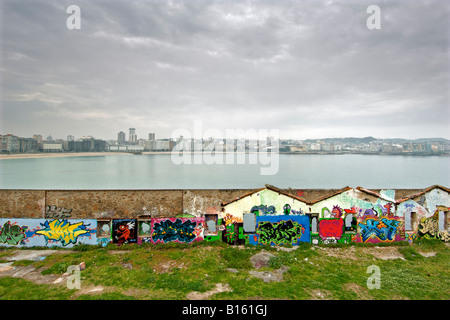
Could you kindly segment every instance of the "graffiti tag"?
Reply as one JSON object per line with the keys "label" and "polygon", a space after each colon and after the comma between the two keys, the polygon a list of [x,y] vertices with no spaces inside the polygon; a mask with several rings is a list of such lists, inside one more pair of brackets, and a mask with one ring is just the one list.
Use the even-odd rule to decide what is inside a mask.
{"label": "graffiti tag", "polygon": [[174,222],[168,219],[157,222],[154,223],[153,228],[152,238],[153,242],[161,241],[161,242],[165,243],[173,241],[188,243],[192,242],[195,239],[201,234],[203,226],[195,221],[187,220],[183,222],[181,219],[177,218]]}
{"label": "graffiti tag", "polygon": [[283,244],[293,244],[298,242],[305,230],[303,226],[297,222],[290,220],[274,223],[267,221],[259,222],[256,233],[259,235],[259,243],[265,244],[269,244],[272,242],[278,245]]}
{"label": "graffiti tag", "polygon": [[28,228],[27,226],[22,227],[18,225],[11,225],[10,221],[7,221],[3,226],[0,231],[0,243],[5,243],[11,245],[16,245],[20,243],[24,238],[25,240],[26,235],[25,233]]}
{"label": "graffiti tag", "polygon": [[58,207],[54,205],[47,205],[46,208],[46,216],[47,218],[60,219],[69,218],[71,215],[72,209],[67,209],[64,207]]}
{"label": "graffiti tag", "polygon": [[250,211],[250,213],[254,213],[257,215],[261,214],[262,215],[268,215],[275,214],[276,212],[276,210],[274,206],[273,205],[269,206],[263,205],[259,205],[261,206],[253,206]]}
{"label": "graffiti tag", "polygon": [[82,235],[90,233],[90,230],[86,229],[86,225],[82,222],[72,224],[66,219],[62,220],[54,220],[50,222],[47,221],[43,224],[40,225],[46,229],[38,230],[34,233],[41,235],[44,235],[47,244],[49,240],[60,241],[63,246],[65,246],[71,243],[74,244],[77,242],[77,238]]}
{"label": "graffiti tag", "polygon": [[401,222],[397,220],[384,218],[380,219],[376,219],[368,218],[365,223],[361,222],[358,224],[362,241],[365,242],[372,237],[381,241],[393,241],[396,234],[397,234],[398,228]]}
{"label": "graffiti tag", "polygon": [[428,218],[423,218],[420,220],[418,234],[421,238],[422,237],[429,239],[437,239],[441,240],[445,242],[450,242],[450,233],[447,231],[439,231],[439,211],[437,210],[434,215]]}

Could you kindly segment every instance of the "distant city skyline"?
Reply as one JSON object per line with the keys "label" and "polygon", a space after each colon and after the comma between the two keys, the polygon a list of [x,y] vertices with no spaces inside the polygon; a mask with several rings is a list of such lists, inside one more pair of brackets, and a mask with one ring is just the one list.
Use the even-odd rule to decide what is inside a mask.
{"label": "distant city skyline", "polygon": [[[301,140],[346,137],[405,138],[450,138],[449,70],[450,3],[445,1],[385,1],[353,0],[348,1],[246,0],[217,1],[213,0],[182,1],[86,1],[2,0],[0,4],[0,44],[2,51],[0,63],[0,133],[28,137],[38,134],[63,139],[90,135],[97,139],[117,140],[119,131],[125,132],[129,142],[129,129],[134,127],[137,138],[148,139],[150,133],[156,133],[157,138],[170,138],[176,129],[192,130],[196,121],[202,121],[205,129],[217,129],[223,132],[227,129],[278,129],[281,139]],[[80,7],[81,29],[69,30],[67,8],[74,4]],[[380,8],[380,29],[369,29],[366,24],[371,14],[366,11],[374,3]]]}

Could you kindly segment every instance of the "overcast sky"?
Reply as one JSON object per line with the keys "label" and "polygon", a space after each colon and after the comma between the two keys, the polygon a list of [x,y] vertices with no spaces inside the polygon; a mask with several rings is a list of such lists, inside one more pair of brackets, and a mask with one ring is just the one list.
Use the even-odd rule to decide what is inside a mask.
{"label": "overcast sky", "polygon": [[[195,120],[202,121],[203,129],[279,129],[281,138],[365,137],[390,138],[450,137],[449,76],[450,5],[448,1],[313,1],[287,0],[245,1],[241,0],[127,1],[112,0],[98,1],[0,0],[1,48],[1,111],[0,134],[11,133],[26,137],[38,134],[55,138],[89,135],[103,139],[117,139],[117,133],[135,127],[138,138],[148,138],[148,132],[156,132],[156,138],[170,137],[174,130],[184,128],[193,133]],[[70,16],[65,10],[74,3],[81,8],[81,30],[69,30],[65,23]],[[365,23],[371,15],[365,11],[373,3],[381,8],[381,29],[369,30]]]}

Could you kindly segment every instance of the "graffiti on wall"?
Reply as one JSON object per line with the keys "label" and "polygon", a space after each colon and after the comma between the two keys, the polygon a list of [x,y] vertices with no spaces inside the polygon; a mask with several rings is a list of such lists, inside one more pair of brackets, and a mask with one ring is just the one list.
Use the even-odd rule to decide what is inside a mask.
{"label": "graffiti on wall", "polygon": [[343,234],[344,226],[344,222],[342,219],[338,218],[324,218],[326,219],[321,219],[320,218],[318,227],[319,235],[322,240],[322,241],[335,242],[341,238]]}
{"label": "graffiti on wall", "polygon": [[13,245],[18,245],[26,237],[26,233],[25,233],[28,228],[29,227],[24,226],[20,226],[16,224],[12,224],[9,220],[4,223],[4,224],[0,231],[0,243],[4,244]]}
{"label": "graffiti on wall", "polygon": [[437,211],[431,217],[427,218],[421,218],[419,225],[418,236],[423,238],[430,239],[437,239],[441,240],[445,242],[450,242],[450,232],[446,230],[439,230],[439,210],[435,210]]}
{"label": "graffiti on wall", "polygon": [[0,245],[5,246],[24,246],[28,247],[37,246],[56,246],[71,247],[77,244],[97,244],[97,219],[86,219],[82,220],[74,219],[57,219],[53,220],[41,219],[0,219],[0,224],[2,227],[0,233]]}
{"label": "graffiti on wall", "polygon": [[288,244],[297,245],[301,242],[310,242],[310,235],[309,216],[299,216],[283,215],[281,216],[257,216],[257,224],[256,233],[249,236],[249,244],[265,244],[284,245]]}
{"label": "graffiti on wall", "polygon": [[237,245],[244,244],[247,238],[244,234],[243,227],[243,223],[242,223],[235,222],[230,224],[226,225],[222,233],[222,241],[223,241],[231,245]]}
{"label": "graffiti on wall", "polygon": [[223,217],[223,222],[227,225],[235,223],[243,223],[243,220],[240,218],[232,215],[228,213]]}
{"label": "graffiti on wall", "polygon": [[154,243],[166,243],[171,242],[190,243],[194,241],[199,241],[203,240],[203,236],[204,218],[160,218],[158,219],[152,219],[152,230],[151,241]]}
{"label": "graffiti on wall", "polygon": [[83,221],[79,222],[75,222],[71,223],[68,219],[56,219],[51,221],[46,221],[43,223],[41,223],[42,229],[40,230],[36,230],[35,233],[39,235],[43,235],[47,245],[48,241],[59,242],[64,246],[77,243],[78,237],[83,235],[90,234],[91,230],[86,227],[90,226],[85,224]]}
{"label": "graffiti on wall", "polygon": [[358,231],[357,236],[358,242],[372,242],[370,243],[384,242],[401,241],[405,240],[404,225],[400,218],[359,218],[358,223]]}
{"label": "graffiti on wall", "polygon": [[254,213],[257,215],[268,215],[275,214],[276,212],[276,210],[274,206],[273,205],[269,206],[265,205],[261,205],[257,206],[253,206],[250,211],[250,213]]}
{"label": "graffiti on wall", "polygon": [[265,244],[269,244],[272,242],[278,245],[284,244],[288,244],[297,243],[300,238],[304,232],[304,228],[296,222],[291,221],[293,220],[289,220],[287,221],[281,221],[277,223],[266,222],[262,222],[258,224],[258,230],[257,232],[259,236],[259,243]]}
{"label": "graffiti on wall", "polygon": [[291,205],[289,204],[285,204],[283,207],[283,214],[286,215],[291,215],[289,214],[296,215],[301,215],[305,213],[300,209],[296,210],[291,208]]}
{"label": "graffiti on wall", "polygon": [[204,232],[204,240],[207,241],[212,241],[221,240],[222,238],[223,233],[225,230],[225,226],[223,223],[223,219],[218,218],[217,223],[217,234],[215,235],[209,234],[209,235]]}
{"label": "graffiti on wall", "polygon": [[120,244],[131,243],[137,243],[136,219],[113,219],[112,222],[112,242]]}
{"label": "graffiti on wall", "polygon": [[365,209],[359,209],[360,215],[358,216],[363,217],[380,217],[384,216],[393,217],[394,215],[392,209],[393,208],[392,203],[388,203],[384,205],[379,204],[375,205],[371,208]]}
{"label": "graffiti on wall", "polygon": [[45,214],[46,218],[59,219],[66,219],[70,217],[71,215],[72,209],[67,209],[64,207],[58,207],[55,205],[47,205],[46,207]]}

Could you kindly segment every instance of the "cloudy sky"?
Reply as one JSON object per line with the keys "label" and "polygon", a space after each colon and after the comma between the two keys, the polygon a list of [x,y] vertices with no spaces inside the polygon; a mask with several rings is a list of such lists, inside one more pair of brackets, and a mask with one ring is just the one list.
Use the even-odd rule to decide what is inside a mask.
{"label": "cloudy sky", "polygon": [[[149,132],[156,132],[156,138],[170,137],[174,130],[183,128],[193,132],[195,121],[201,121],[204,129],[280,129],[280,137],[298,139],[352,136],[386,138],[450,137],[449,77],[450,5],[448,1],[361,1],[239,0],[217,1],[212,0],[152,1],[89,0],[49,1],[0,0],[1,56],[1,113],[0,132],[29,137],[36,133],[64,139],[70,134],[77,138],[85,134],[104,139],[116,139],[118,131],[128,132],[128,128],[135,127],[138,138],[147,138]],[[81,30],[69,30],[65,24],[70,16],[65,10],[74,3],[81,9]],[[381,29],[369,30],[366,23],[371,14],[365,10],[374,3],[381,8]]]}

